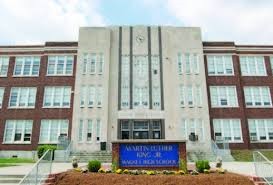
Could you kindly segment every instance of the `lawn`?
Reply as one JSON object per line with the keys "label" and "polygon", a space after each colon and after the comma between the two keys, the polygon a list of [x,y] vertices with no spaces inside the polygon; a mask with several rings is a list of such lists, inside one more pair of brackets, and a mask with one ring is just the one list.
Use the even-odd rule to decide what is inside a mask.
{"label": "lawn", "polygon": [[0,164],[7,163],[34,163],[35,161],[31,159],[25,158],[0,158]]}
{"label": "lawn", "polygon": [[[249,162],[253,161],[253,150],[231,150],[231,154],[235,160],[236,161]],[[261,153],[271,161],[273,161],[273,150],[259,150]]]}
{"label": "lawn", "polygon": [[16,166],[16,164],[12,164],[4,163],[1,164],[0,162],[0,168],[3,167]]}
{"label": "lawn", "polygon": [[108,173],[110,174],[92,173],[84,173],[72,171],[68,171],[57,175],[55,185],[105,185],[109,184],[114,185],[189,185],[187,184],[194,185],[236,185],[253,185],[253,182],[245,176],[243,176],[231,173],[221,174],[214,173],[212,174],[201,174],[193,176],[194,175],[163,175],[163,174],[151,176],[147,175],[136,175],[118,174]]}

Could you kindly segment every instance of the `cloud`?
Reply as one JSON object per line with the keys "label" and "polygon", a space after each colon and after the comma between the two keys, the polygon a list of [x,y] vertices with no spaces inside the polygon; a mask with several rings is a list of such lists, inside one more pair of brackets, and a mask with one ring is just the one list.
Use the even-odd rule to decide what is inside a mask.
{"label": "cloud", "polygon": [[25,1],[17,0],[1,0],[0,5],[1,9],[0,14],[1,29],[0,30],[0,44],[30,44],[43,43],[46,41],[73,41],[78,39],[78,31],[80,26],[101,26],[105,24],[105,20],[96,9],[99,5],[99,0],[23,0]]}
{"label": "cloud", "polygon": [[226,40],[235,41],[242,44],[273,44],[273,12],[272,14],[273,1],[266,0],[262,1],[256,1],[242,0],[238,1],[232,0],[167,0],[165,6],[168,12],[173,16],[181,23],[185,26],[200,26],[203,33],[203,40],[220,41]]}

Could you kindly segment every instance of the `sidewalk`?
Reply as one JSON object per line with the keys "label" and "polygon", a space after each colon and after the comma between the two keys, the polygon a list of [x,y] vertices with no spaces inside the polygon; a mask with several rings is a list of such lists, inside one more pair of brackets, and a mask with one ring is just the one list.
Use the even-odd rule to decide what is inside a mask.
{"label": "sidewalk", "polygon": [[[229,170],[227,171],[232,172],[244,175],[248,175],[252,176],[256,174],[255,173],[254,164],[251,162],[223,162],[223,168]],[[34,164],[33,163],[31,164],[27,163],[29,164],[20,164],[20,166],[18,166],[4,167],[0,168],[0,175],[24,175],[28,173],[32,168]],[[70,163],[53,163],[52,168],[52,173],[58,173],[66,171],[69,169],[72,169],[72,164]],[[103,167],[110,168],[111,164],[107,163],[102,165],[105,166]],[[84,166],[88,164],[86,163],[79,163],[80,168],[82,166]],[[215,167],[215,163],[210,163],[212,167]]]}

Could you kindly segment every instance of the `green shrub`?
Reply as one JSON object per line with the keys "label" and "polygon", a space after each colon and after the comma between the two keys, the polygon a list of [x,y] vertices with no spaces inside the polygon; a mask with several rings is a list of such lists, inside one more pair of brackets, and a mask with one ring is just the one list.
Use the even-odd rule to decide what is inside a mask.
{"label": "green shrub", "polygon": [[209,170],[210,168],[209,161],[205,160],[198,160],[200,161],[196,161],[196,170],[201,173],[204,173],[204,170]]}
{"label": "green shrub", "polygon": [[92,160],[88,162],[88,170],[91,172],[98,172],[98,171],[101,167],[101,162],[97,160]]}
{"label": "green shrub", "polygon": [[179,170],[181,170],[185,172],[186,174],[187,172],[187,164],[185,160],[181,159],[180,158],[179,165]]}
{"label": "green shrub", "polygon": [[41,158],[43,155],[47,150],[53,150],[54,151],[58,148],[56,146],[52,145],[40,145],[42,146],[38,146],[37,151],[38,158]]}

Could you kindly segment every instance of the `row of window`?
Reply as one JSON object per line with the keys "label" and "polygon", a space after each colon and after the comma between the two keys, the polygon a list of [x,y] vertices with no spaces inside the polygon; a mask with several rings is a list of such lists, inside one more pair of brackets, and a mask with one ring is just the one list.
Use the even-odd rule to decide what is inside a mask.
{"label": "row of window", "polygon": [[[48,58],[47,71],[47,75],[50,76],[72,76],[73,72],[74,58],[74,56],[58,55],[54,56],[49,56]],[[34,77],[39,76],[40,64],[41,57],[37,56],[19,56],[21,57],[16,57],[15,62],[13,76],[20,77]],[[9,62],[9,57],[0,57],[0,77],[6,77],[8,72]]]}
{"label": "row of window", "polygon": [[96,106],[96,107],[100,108],[102,107],[103,93],[103,89],[101,85],[96,86],[94,85],[88,85],[90,86],[83,85],[82,87],[81,85],[80,100],[80,107],[86,107],[92,108]]}
{"label": "row of window", "polygon": [[[207,61],[208,75],[211,76],[229,76],[234,75],[233,61],[231,55],[207,55]],[[265,63],[264,58],[263,56],[240,56],[240,64],[241,72],[242,76],[265,76],[267,75]],[[273,72],[273,57],[270,57],[271,69]],[[180,68],[179,60],[178,61],[178,72]]]}
{"label": "row of window", "polygon": [[[213,119],[214,138],[216,142],[221,141],[225,141],[237,143],[243,142],[242,134],[241,123],[240,119]],[[273,119],[248,119],[249,131],[250,138],[251,142],[273,142]],[[202,119],[182,119],[181,127],[181,131],[182,135],[185,139],[189,139],[189,135],[197,135],[199,141],[204,140],[204,124]]]}
{"label": "row of window", "polygon": [[[44,92],[43,107],[46,108],[69,108],[70,106],[71,92],[71,87],[69,86],[48,86],[44,88]],[[10,92],[9,107],[10,108],[35,108],[36,97],[37,87],[12,87]],[[4,88],[0,86],[0,107],[2,107],[3,98],[4,92]]]}
{"label": "row of window", "polygon": [[[218,141],[225,140],[231,142],[243,142],[242,138],[241,127],[241,123],[239,119],[214,119],[213,121],[214,133],[215,140]],[[273,119],[248,119],[249,133],[251,143],[252,142],[272,142],[273,140]]]}
{"label": "row of window", "polygon": [[[94,140],[98,142],[99,141],[101,140],[101,120],[99,119],[88,119],[84,120],[82,118],[79,122],[78,129],[78,141],[79,143],[88,142],[93,142]],[[95,130],[95,135],[94,133]]]}
{"label": "row of window", "polygon": [[[238,101],[236,89],[236,86],[210,86],[211,107],[238,107]],[[272,107],[272,103],[271,99],[270,88],[266,86],[246,86],[244,87],[244,91],[245,101],[246,107]]]}
{"label": "row of window", "polygon": [[101,75],[103,73],[104,61],[104,57],[103,53],[84,53],[83,55],[82,64],[81,71],[82,69],[82,74],[93,74],[91,75],[97,74]]}
{"label": "row of window", "polygon": [[178,53],[177,58],[178,70],[178,74],[180,74],[180,75],[184,73],[187,74],[199,74],[199,65],[200,59],[198,54],[194,53]]}
{"label": "row of window", "polygon": [[[30,144],[31,142],[33,124],[33,120],[7,120],[5,126],[4,138],[3,140],[4,144]],[[60,136],[68,136],[68,132],[69,122],[68,120],[62,120],[54,119],[52,120],[46,119],[42,120],[41,121],[40,132],[39,143],[58,143],[58,140]]]}

